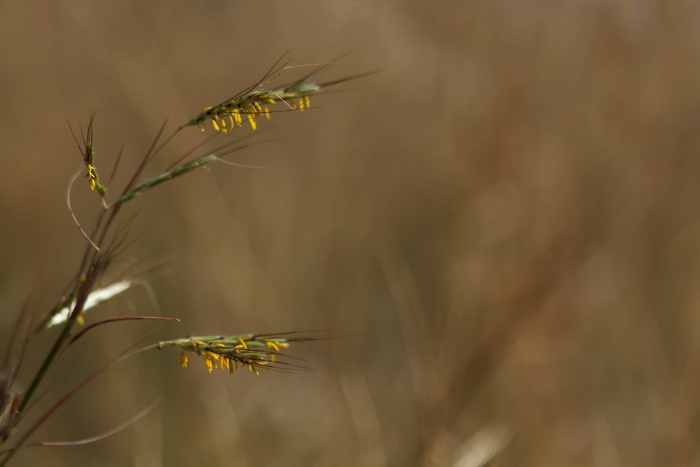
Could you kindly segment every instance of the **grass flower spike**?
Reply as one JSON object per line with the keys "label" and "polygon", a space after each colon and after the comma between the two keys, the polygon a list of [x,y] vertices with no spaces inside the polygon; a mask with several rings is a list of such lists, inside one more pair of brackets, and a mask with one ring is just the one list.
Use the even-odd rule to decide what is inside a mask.
{"label": "grass flower spike", "polygon": [[292,342],[308,341],[314,339],[305,337],[285,338],[275,335],[264,335],[244,334],[232,336],[200,336],[159,342],[158,349],[167,346],[176,347],[182,351],[180,358],[181,366],[187,368],[189,361],[188,353],[192,353],[202,358],[207,369],[210,373],[216,368],[228,370],[232,374],[240,367],[247,368],[258,376],[260,368],[279,368],[283,365],[290,366],[289,363],[279,361],[278,357],[283,356],[280,351],[289,347]]}
{"label": "grass flower spike", "polygon": [[205,122],[210,121],[214,130],[225,133],[246,122],[255,130],[257,128],[256,117],[263,117],[269,120],[271,115],[269,106],[279,103],[284,103],[289,110],[303,110],[310,107],[309,95],[320,90],[321,86],[309,83],[306,87],[299,87],[290,86],[271,90],[261,88],[246,92],[229,99],[213,107],[208,107],[187,124],[188,126],[197,125],[205,132]]}
{"label": "grass flower spike", "polygon": [[106,193],[106,188],[100,183],[98,174],[94,162],[93,129],[94,114],[93,114],[87,127],[86,134],[83,135],[81,129],[82,145],[77,139],[71,128],[71,130],[74,139],[83,157],[83,162],[85,166],[86,173],[85,178],[87,178],[89,183],[90,189],[99,193],[101,197],[104,197]]}
{"label": "grass flower spike", "polygon": [[270,105],[283,104],[286,110],[297,110],[302,111],[310,108],[310,96],[318,93],[329,86],[359,77],[355,76],[322,83],[315,83],[310,81],[314,75],[329,65],[323,65],[300,79],[282,86],[271,88],[264,87],[265,80],[250,88],[212,107],[208,107],[184,126],[199,126],[200,130],[205,131],[205,123],[210,120],[213,130],[224,133],[241,126],[247,121],[253,130],[257,129],[256,117],[263,117],[269,120],[271,115]]}

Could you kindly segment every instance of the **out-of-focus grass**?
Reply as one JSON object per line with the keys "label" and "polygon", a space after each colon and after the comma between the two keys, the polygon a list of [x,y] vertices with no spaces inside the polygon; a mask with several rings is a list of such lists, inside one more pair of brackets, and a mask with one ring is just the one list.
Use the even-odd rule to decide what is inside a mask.
{"label": "out-of-focus grass", "polygon": [[[18,465],[112,465],[467,466],[500,451],[494,465],[693,465],[698,460],[697,349],[700,216],[700,151],[695,129],[700,111],[698,7],[689,2],[501,1],[448,2],[154,2],[0,3],[0,84],[4,96],[0,122],[5,168],[0,174],[2,325],[7,333],[27,294],[34,310],[46,311],[73,270],[83,243],[65,211],[63,189],[80,161],[64,120],[84,123],[95,109],[97,163],[109,167],[122,141],[126,143],[126,160],[138,160],[165,117],[175,124],[252,83],[280,55],[291,48],[297,63],[322,61],[352,50],[329,77],[383,68],[384,72],[313,101],[313,111],[280,115],[258,139],[282,139],[246,150],[238,160],[267,166],[266,171],[220,167],[174,183],[151,196],[132,230],[140,236],[122,259],[147,264],[170,262],[146,270],[162,314],[183,318],[182,325],[161,325],[160,339],[192,334],[312,330],[339,331],[347,336],[297,348],[314,373],[209,376],[204,368],[179,369],[177,354],[153,352],[116,367],[56,416],[38,440],[72,440],[106,431],[160,396],[160,408],[131,428],[90,447],[35,449],[17,456]],[[53,375],[56,394],[152,326],[119,324],[85,339],[86,354],[70,353]],[[96,311],[106,316],[155,310],[146,293],[138,289]],[[74,196],[78,213],[91,214],[83,187]]]}

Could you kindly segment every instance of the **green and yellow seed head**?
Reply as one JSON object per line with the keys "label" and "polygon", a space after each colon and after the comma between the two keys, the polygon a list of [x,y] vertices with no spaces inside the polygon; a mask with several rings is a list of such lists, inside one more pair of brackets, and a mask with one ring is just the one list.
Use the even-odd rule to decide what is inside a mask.
{"label": "green and yellow seed head", "polygon": [[275,368],[273,364],[278,363],[276,356],[283,349],[287,349],[291,341],[298,340],[309,340],[299,338],[288,339],[276,336],[267,335],[263,336],[250,334],[242,335],[225,337],[221,336],[203,336],[161,342],[158,347],[171,346],[181,349],[180,361],[183,368],[187,367],[189,362],[188,353],[193,353],[202,358],[209,374],[215,369],[228,370],[231,374],[240,367],[247,368],[258,376],[260,367]]}

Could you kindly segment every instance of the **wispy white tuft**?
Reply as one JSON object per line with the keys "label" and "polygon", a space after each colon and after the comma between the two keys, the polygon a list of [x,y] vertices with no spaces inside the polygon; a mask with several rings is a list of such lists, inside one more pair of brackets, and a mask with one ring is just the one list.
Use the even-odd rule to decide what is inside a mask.
{"label": "wispy white tuft", "polygon": [[[129,280],[125,280],[123,281],[115,282],[107,286],[95,290],[89,294],[84,306],[85,312],[103,302],[108,300],[130,288],[134,284]],[[65,307],[52,317],[46,327],[49,328],[65,322],[68,318],[71,311],[75,305],[75,301],[71,303],[70,307]]]}

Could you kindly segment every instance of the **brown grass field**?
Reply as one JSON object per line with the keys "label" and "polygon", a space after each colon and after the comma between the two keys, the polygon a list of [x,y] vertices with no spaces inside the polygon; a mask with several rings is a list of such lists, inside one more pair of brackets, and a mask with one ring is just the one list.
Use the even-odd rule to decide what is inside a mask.
{"label": "brown grass field", "polygon": [[[280,1],[191,0],[38,2],[0,1],[1,151],[0,336],[9,341],[20,313],[44,317],[76,270],[86,243],[66,212],[65,187],[82,162],[66,122],[84,127],[95,110],[96,165],[108,172],[124,144],[119,181],[130,175],[165,120],[171,128],[255,82],[288,50],[295,64],[321,63],[350,52],[322,75],[327,80],[377,70],[382,72],[342,84],[313,99],[310,111],[280,113],[253,132],[245,127],[226,138],[249,137],[254,146],[228,157],[236,163],[265,166],[264,170],[217,164],[161,186],[130,208],[121,225],[130,226],[129,243],[107,276],[137,278],[141,284],[95,310],[91,319],[140,314],[178,317],[182,323],[124,322],[94,330],[62,356],[41,387],[28,417],[36,416],[93,370],[156,328],[149,342],[195,334],[314,331],[331,338],[292,346],[288,352],[312,371],[208,374],[201,360],[181,369],[177,350],[150,351],[118,364],[70,399],[31,439],[38,442],[80,440],[108,431],[158,399],[161,404],[132,426],[104,440],[83,446],[30,448],[17,454],[10,466],[471,467],[481,466],[700,466],[700,140],[700,50],[700,3],[676,0]],[[76,216],[89,225],[100,205],[81,179],[72,191]],[[161,170],[203,137],[194,129],[155,159],[151,174]],[[32,341],[16,390],[25,388],[52,340]],[[281,81],[304,72],[288,70]]]}

